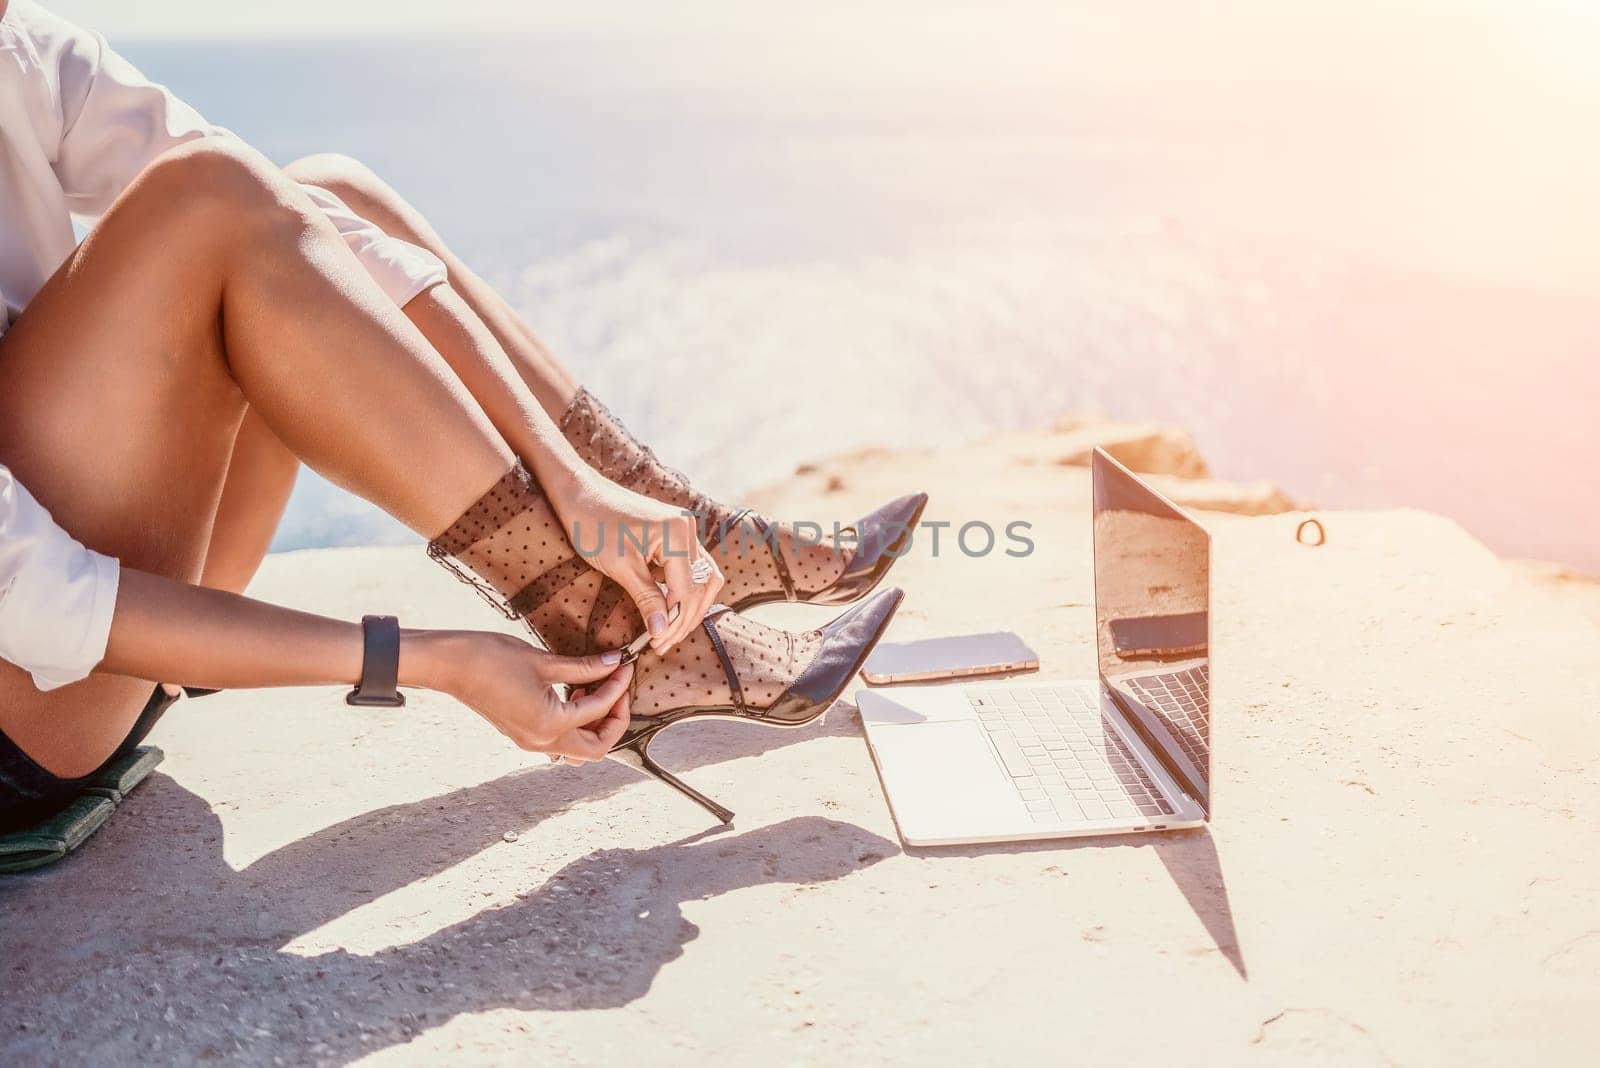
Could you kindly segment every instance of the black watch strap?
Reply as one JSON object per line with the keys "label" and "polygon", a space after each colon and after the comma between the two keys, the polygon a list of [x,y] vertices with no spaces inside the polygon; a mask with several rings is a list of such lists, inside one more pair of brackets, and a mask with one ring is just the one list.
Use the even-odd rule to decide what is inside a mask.
{"label": "black watch strap", "polygon": [[362,674],[359,683],[346,697],[346,704],[354,706],[385,707],[403,707],[407,700],[397,689],[398,667],[400,648],[400,630],[397,616],[367,615],[362,620],[364,642]]}

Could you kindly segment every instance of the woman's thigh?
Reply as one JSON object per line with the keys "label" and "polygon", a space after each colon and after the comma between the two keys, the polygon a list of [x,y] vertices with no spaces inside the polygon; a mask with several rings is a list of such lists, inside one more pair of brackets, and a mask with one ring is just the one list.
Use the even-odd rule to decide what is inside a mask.
{"label": "woman's thigh", "polygon": [[[120,200],[0,339],[0,460],[49,509],[57,523],[90,548],[119,558],[125,565],[188,581],[198,580],[244,403],[226,370],[219,318],[221,283],[216,261],[172,223],[171,214],[147,197]],[[21,669],[0,661],[0,729],[47,770],[66,777],[85,773],[110,754],[128,730],[150,692],[150,681],[100,675],[41,694]]]}

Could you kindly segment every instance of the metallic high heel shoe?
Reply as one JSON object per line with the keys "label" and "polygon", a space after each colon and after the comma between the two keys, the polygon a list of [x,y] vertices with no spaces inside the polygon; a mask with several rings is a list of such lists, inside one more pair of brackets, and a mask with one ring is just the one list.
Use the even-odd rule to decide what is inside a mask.
{"label": "metallic high heel shoe", "polygon": [[928,494],[919,492],[899,498],[877,509],[840,531],[842,536],[854,536],[855,552],[841,575],[826,587],[816,590],[798,589],[783,552],[777,545],[767,519],[748,509],[740,510],[724,523],[707,531],[705,547],[713,553],[723,537],[741,522],[749,520],[770,552],[781,586],[778,590],[759,591],[732,603],[733,610],[742,611],[763,604],[778,602],[796,602],[816,605],[837,606],[853,603],[872,591],[886,575],[906,546],[928,502]]}
{"label": "metallic high heel shoe", "polygon": [[705,808],[723,824],[731,823],[734,813],[678,779],[650,758],[647,747],[668,726],[695,718],[726,718],[783,727],[799,727],[811,723],[823,714],[850,682],[884,632],[904,596],[901,590],[893,587],[856,606],[821,628],[821,648],[793,682],[766,708],[751,708],[745,701],[738,674],[714,625],[715,614],[701,623],[716,650],[733,696],[730,704],[685,706],[651,714],[634,716],[628,728],[610,752],[609,757],[651,775]]}

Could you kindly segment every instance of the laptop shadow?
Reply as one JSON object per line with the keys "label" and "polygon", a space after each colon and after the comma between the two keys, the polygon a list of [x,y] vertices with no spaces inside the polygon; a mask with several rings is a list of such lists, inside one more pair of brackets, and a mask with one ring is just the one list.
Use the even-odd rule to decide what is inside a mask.
{"label": "laptop shadow", "polygon": [[933,857],[976,857],[985,855],[1072,851],[1111,848],[1152,849],[1196,916],[1200,919],[1218,952],[1227,959],[1241,979],[1248,982],[1248,970],[1240,946],[1218,853],[1208,828],[1144,834],[937,847],[904,847],[907,855]]}

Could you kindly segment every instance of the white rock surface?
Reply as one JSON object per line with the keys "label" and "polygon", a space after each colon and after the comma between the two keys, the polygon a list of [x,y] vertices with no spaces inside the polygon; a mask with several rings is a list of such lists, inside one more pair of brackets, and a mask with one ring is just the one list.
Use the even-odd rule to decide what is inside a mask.
{"label": "white rock surface", "polygon": [[[1594,1063],[1600,1000],[1600,587],[1561,572],[1503,564],[1451,522],[1422,512],[1324,513],[1326,548],[1295,544],[1296,513],[1250,518],[1207,512],[1215,533],[1216,819],[1202,832],[1013,846],[906,851],[899,844],[852,705],[841,702],[819,726],[791,733],[733,724],[687,725],[667,735],[669,763],[740,814],[732,830],[712,830],[700,810],[622,767],[554,768],[522,755],[449,700],[422,693],[405,710],[349,710],[335,690],[231,694],[181,703],[155,735],[169,761],[76,857],[29,877],[0,880],[0,1061],[7,1063],[165,1062],[740,1063]],[[1039,550],[1027,560],[913,552],[894,576],[909,591],[895,637],[1015,628],[1042,651],[1046,676],[1075,677],[1093,671],[1087,470],[1007,439],[954,454],[876,454],[830,460],[759,496],[779,516],[847,519],[888,496],[920,487],[933,494],[929,519],[1031,520]],[[491,625],[484,606],[412,548],[307,552],[270,558],[256,591],[264,597],[343,616],[390,610],[413,624]],[[764,618],[799,626],[828,613],[775,607]],[[1083,429],[1059,430],[1059,456],[1081,453]],[[1202,471],[1163,445],[1159,468]]]}

